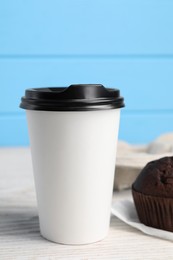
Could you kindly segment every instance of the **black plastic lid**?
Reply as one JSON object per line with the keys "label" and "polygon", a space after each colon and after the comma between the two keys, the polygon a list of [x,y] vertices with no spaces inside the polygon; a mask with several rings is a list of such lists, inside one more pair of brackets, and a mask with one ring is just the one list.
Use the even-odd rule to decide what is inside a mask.
{"label": "black plastic lid", "polygon": [[118,89],[106,88],[100,84],[78,84],[74,85],[70,85],[69,87],[60,87],[40,88],[26,89],[24,98],[22,96],[20,107],[24,109],[31,110],[56,111],[86,111],[95,110],[114,109],[124,107],[124,98],[120,96],[120,92]]}

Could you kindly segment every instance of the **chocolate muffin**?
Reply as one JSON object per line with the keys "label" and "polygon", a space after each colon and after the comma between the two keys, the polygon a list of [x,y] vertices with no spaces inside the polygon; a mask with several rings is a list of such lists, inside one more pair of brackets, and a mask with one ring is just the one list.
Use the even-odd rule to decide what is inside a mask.
{"label": "chocolate muffin", "polygon": [[148,226],[173,232],[173,157],[165,157],[163,158],[149,162],[143,169],[135,181],[132,186],[132,193],[137,212],[140,222]]}

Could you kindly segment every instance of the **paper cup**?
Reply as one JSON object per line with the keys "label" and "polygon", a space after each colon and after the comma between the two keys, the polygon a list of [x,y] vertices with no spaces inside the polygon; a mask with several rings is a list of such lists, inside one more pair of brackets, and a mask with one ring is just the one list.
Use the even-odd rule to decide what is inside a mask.
{"label": "paper cup", "polygon": [[[108,234],[110,219],[111,204],[112,196],[117,144],[119,124],[120,109],[123,105],[123,100],[115,107],[98,109],[98,101],[96,110],[92,107],[90,102],[90,109],[86,110],[78,103],[77,110],[74,106],[75,101],[73,100],[73,110],[67,110],[67,107],[62,108],[62,102],[60,108],[52,111],[47,107],[47,111],[39,109],[33,109],[33,96],[28,98],[26,93],[26,97],[23,99],[21,107],[26,108],[29,131],[34,174],[37,197],[40,225],[40,229],[42,236],[49,240],[59,243],[68,244],[86,244],[95,242],[101,240]],[[45,94],[47,89],[41,90],[27,90],[35,93],[38,91]],[[82,89],[86,86],[90,89],[95,85],[80,85]],[[32,106],[26,105],[27,97]],[[76,92],[78,87],[72,86]],[[43,97],[39,104],[44,103]],[[72,109],[72,103],[68,108]],[[85,99],[85,108],[86,106],[86,97]]]}

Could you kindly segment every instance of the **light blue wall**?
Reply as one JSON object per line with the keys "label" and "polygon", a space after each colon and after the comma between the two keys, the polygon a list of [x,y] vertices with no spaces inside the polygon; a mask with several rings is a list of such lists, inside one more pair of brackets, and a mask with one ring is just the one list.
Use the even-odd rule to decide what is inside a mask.
{"label": "light blue wall", "polygon": [[101,83],[108,87],[118,87],[125,98],[126,106],[122,113],[119,138],[134,143],[145,143],[165,132],[173,131],[173,1],[169,0],[63,0],[30,0],[26,1],[20,0],[6,0],[0,2],[0,135],[0,145],[29,145],[25,112],[17,107],[25,89],[29,87],[56,86],[64,86],[74,83]]}

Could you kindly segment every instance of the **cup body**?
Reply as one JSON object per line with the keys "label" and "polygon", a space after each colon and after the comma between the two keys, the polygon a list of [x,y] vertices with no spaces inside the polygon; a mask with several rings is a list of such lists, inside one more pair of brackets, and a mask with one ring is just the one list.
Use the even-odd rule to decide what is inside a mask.
{"label": "cup body", "polygon": [[110,214],[113,186],[119,123],[120,109],[115,109],[92,111],[46,111],[26,110],[28,123],[34,174],[39,214],[40,228],[42,236],[49,240],[59,243],[68,244],[86,244],[102,240],[108,233],[110,221]]}

